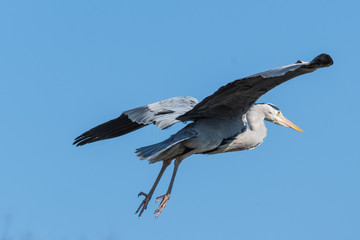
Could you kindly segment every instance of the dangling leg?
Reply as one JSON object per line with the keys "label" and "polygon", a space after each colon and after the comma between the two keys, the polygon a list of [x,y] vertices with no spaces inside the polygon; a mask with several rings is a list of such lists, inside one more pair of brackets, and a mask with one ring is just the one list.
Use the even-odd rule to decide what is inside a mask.
{"label": "dangling leg", "polygon": [[171,160],[166,160],[168,161],[163,161],[163,164],[161,169],[151,189],[148,194],[143,193],[145,192],[140,192],[138,195],[138,197],[142,195],[142,196],[146,197],[145,198],[140,205],[137,210],[135,214],[137,214],[139,211],[140,209],[140,212],[138,216],[140,218],[144,210],[147,209],[148,202],[149,202],[155,189],[161,178],[164,172],[171,162]]}
{"label": "dangling leg", "polygon": [[176,174],[176,173],[181,162],[184,158],[184,157],[179,156],[181,157],[177,157],[174,163],[174,168],[172,176],[171,181],[166,194],[156,198],[156,204],[161,198],[162,200],[158,208],[156,209],[155,213],[157,213],[155,217],[156,219],[165,207],[170,197],[172,188]]}

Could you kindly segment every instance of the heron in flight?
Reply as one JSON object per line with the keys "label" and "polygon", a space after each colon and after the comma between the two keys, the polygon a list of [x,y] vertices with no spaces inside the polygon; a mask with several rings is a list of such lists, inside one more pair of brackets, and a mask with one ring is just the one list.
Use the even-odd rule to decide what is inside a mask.
{"label": "heron in flight", "polygon": [[333,61],[329,55],[321,54],[308,63],[299,60],[295,63],[236,80],[222,87],[200,102],[193,97],[176,97],[168,99],[125,111],[118,117],[93,128],[76,138],[73,144],[79,146],[102,140],[121,136],[151,124],[155,124],[160,129],[165,129],[178,122],[191,122],[182,129],[164,141],[137,149],[136,154],[141,160],[146,159],[151,163],[162,162],[162,167],[152,187],[148,193],[140,192],[138,196],[145,196],[136,212],[140,218],[147,206],[164,172],[174,159],[174,167],[170,183],[166,194],[156,198],[156,202],[161,201],[155,212],[157,218],[168,202],[179,165],[184,159],[194,154],[212,154],[253,149],[262,143],[267,133],[264,120],[302,132],[302,130],[284,117],[278,107],[269,103],[255,103],[262,95],[278,85],[290,79],[300,75],[312,72],[319,68],[332,66]]}

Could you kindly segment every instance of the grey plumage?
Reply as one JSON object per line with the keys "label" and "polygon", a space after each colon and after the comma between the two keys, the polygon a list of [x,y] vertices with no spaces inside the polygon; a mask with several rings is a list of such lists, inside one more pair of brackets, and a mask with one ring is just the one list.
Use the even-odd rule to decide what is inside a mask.
{"label": "grey plumage", "polygon": [[194,121],[166,140],[159,143],[137,149],[136,154],[141,159],[147,159],[151,163],[162,161],[163,166],[153,186],[148,194],[140,192],[145,198],[136,212],[141,216],[147,205],[163,173],[172,160],[175,159],[174,172],[167,193],[157,199],[162,199],[159,207],[156,211],[158,217],[169,200],[172,187],[178,167],[182,160],[194,154],[212,154],[244,150],[255,148],[262,143],[267,133],[264,121],[265,120],[300,131],[302,130],[285,118],[277,107],[272,104],[254,104],[258,99],[268,91],[280,84],[300,75],[312,72],[319,68],[331,66],[333,62],[330,56],[326,54],[321,54],[309,62],[298,61],[294,64],[281,67],[236,80],[220,88],[213,94],[204,99],[199,103],[194,97],[177,97],[150,104],[123,112],[119,117],[89,130],[75,139],[74,144],[78,146],[93,142],[123,135],[153,123],[160,129],[164,129],[180,121]]}
{"label": "grey plumage", "polygon": [[176,118],[182,115],[192,109],[199,101],[193,97],[175,97],[150,104],[146,106],[126,111],[123,113],[126,115],[133,121],[137,122],[138,124],[142,124],[146,125],[154,123],[159,129],[165,129],[176,123],[180,121]]}
{"label": "grey plumage", "polygon": [[185,152],[187,148],[178,144],[184,141],[197,136],[198,134],[197,132],[188,127],[183,129],[176,134],[173,135],[169,138],[162,142],[148,146],[140,148],[136,150],[136,155],[142,160],[146,159],[150,161],[150,163],[154,163],[163,159],[168,159],[172,157],[180,152]]}

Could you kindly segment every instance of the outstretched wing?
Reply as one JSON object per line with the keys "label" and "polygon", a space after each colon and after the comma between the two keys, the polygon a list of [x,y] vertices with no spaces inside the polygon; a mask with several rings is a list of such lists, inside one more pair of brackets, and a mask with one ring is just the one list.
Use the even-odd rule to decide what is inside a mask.
{"label": "outstretched wing", "polygon": [[119,117],[104,123],[87,131],[75,139],[73,145],[80,146],[89,143],[101,140],[117,137],[131,132],[150,124],[155,124],[160,129],[164,129],[178,122],[177,117],[191,110],[198,102],[198,100],[192,97],[176,97],[168,99],[162,101],[150,104],[123,112]]}
{"label": "outstretched wing", "polygon": [[250,107],[264,94],[278,85],[290,79],[300,75],[312,72],[319,68],[331,66],[334,62],[328,54],[321,54],[315,58],[310,62],[303,62],[298,60],[297,63],[281,67],[240,79],[234,81],[222,87],[213,94],[209,96],[199,103],[193,109],[177,118],[178,120],[185,121],[196,120],[202,118],[227,118],[241,115],[247,112]]}

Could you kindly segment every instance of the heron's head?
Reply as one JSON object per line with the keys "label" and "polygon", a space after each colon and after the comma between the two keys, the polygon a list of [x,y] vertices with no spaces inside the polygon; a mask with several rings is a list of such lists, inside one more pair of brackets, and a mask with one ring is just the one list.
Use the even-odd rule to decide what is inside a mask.
{"label": "heron's head", "polygon": [[262,104],[263,106],[263,110],[265,114],[265,120],[275,123],[275,124],[287,127],[289,127],[298,131],[303,132],[303,130],[298,127],[283,116],[279,108],[274,105],[270,103],[265,103],[267,104]]}

